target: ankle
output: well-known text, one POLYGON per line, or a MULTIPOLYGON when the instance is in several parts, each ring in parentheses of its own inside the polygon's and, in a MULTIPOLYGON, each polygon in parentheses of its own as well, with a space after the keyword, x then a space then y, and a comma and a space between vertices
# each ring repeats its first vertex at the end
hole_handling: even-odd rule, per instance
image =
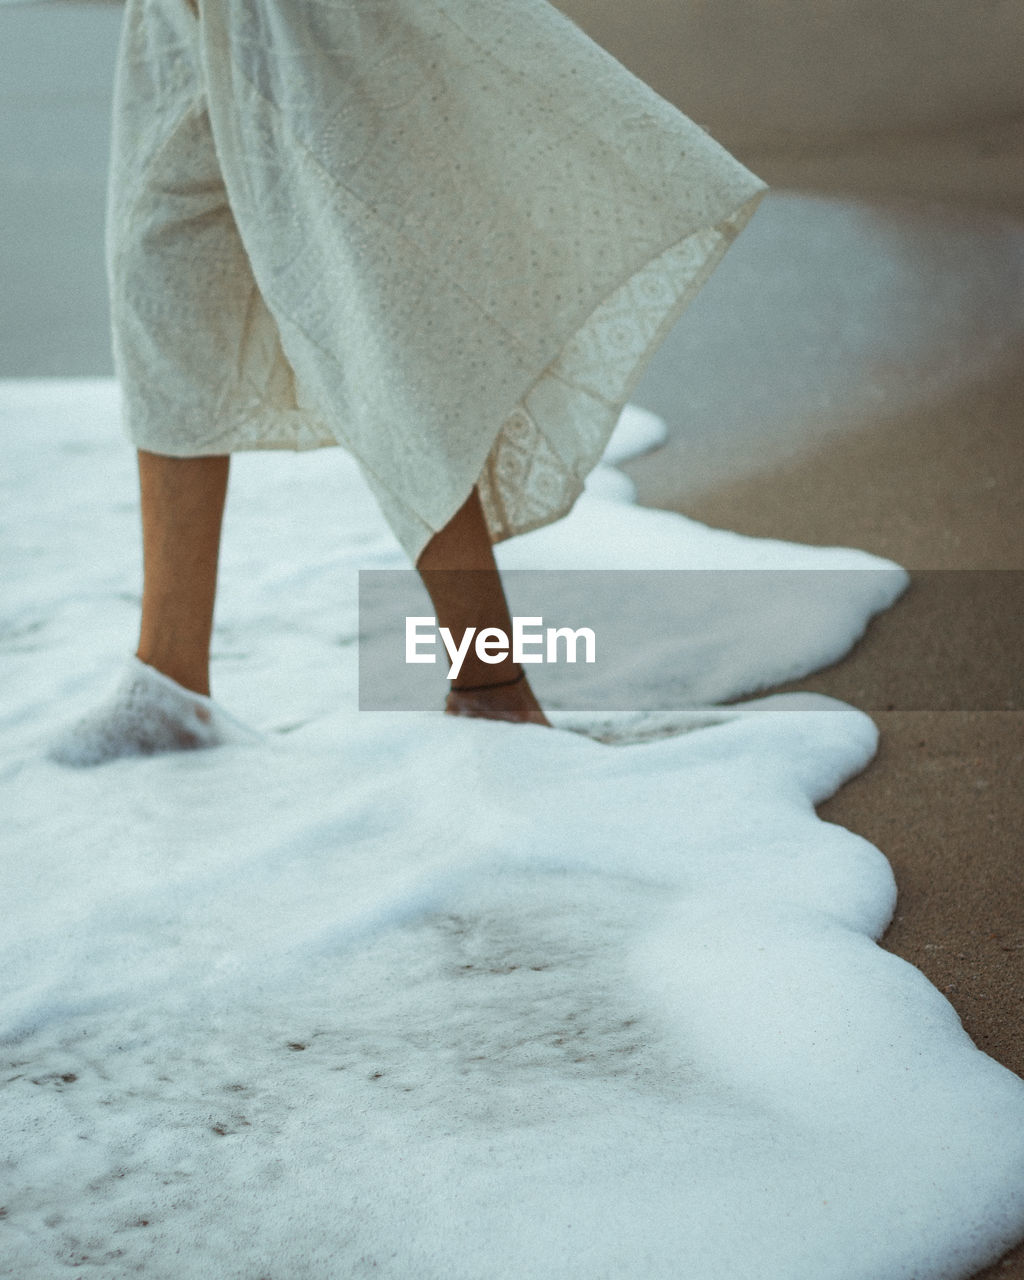
POLYGON ((450 684, 451 691, 457 693, 473 693, 514 686, 525 680, 525 670, 513 663, 511 667, 512 674, 505 674, 502 668, 492 669, 492 679, 483 678, 479 683, 471 683, 461 680, 450 684))
POLYGON ((166 677, 183 688, 205 697, 210 697, 209 667, 208 663, 195 659, 184 658, 178 654, 161 652, 158 648, 147 646, 141 643, 135 654, 138 660, 166 677))
POLYGON ((550 724, 538 702, 524 673, 507 683, 492 684, 478 689, 452 686, 446 698, 445 711, 447 715, 546 725, 550 724))

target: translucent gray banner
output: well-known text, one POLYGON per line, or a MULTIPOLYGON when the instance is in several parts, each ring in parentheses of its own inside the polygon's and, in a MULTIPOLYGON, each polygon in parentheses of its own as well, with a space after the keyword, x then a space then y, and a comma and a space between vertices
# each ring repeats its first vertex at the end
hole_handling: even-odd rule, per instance
MULTIPOLYGON (((718 703, 780 687, 819 690, 867 710, 1016 710, 1024 706, 1024 570, 920 571, 909 582, 902 570, 825 570, 506 571, 502 576, 530 680, 543 706, 568 711, 661 711, 718 703)), ((434 710, 442 704, 452 663, 426 590, 416 572, 368 570, 360 573, 359 704, 365 710, 434 710)), ((479 636, 449 636, 452 645, 475 644, 479 636)), ((461 589, 472 592, 472 574, 461 574, 461 589)), ((487 643, 493 656, 502 647, 492 635, 487 643)))

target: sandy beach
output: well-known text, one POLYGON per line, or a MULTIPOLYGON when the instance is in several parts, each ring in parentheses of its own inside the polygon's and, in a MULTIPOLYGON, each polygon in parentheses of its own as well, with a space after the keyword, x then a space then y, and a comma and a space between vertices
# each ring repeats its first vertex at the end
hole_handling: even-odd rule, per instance
MULTIPOLYGON (((783 459, 695 494, 684 467, 678 425, 664 450, 626 464, 642 502, 740 533, 824 545, 843 544, 894 559, 911 570, 912 590, 868 630, 844 662, 789 687, 825 692, 869 711, 881 729, 881 750, 871 766, 819 809, 820 815, 871 840, 891 862, 900 893, 895 918, 882 944, 917 967, 951 1000, 977 1047, 1018 1073, 1024 1073, 1024 878, 1021 868, 1024 804, 1019 783, 1024 756, 1019 631, 1024 575, 1024 532, 1019 512, 1023 473, 1024 356, 1009 351, 978 375, 924 404, 878 410, 783 459)), ((1019 84, 1024 22, 1019 8, 993 5, 981 22, 967 3, 936 7, 920 0, 893 8, 879 0, 829 5, 827 14, 792 0, 750 12, 750 4, 671 6, 652 0, 622 6, 611 0, 574 0, 560 6, 619 58, 708 129, 773 187, 914 211, 942 205, 1024 220, 1024 95, 1019 84)), ((57 369, 50 356, 9 373, 99 372, 95 334, 57 369)), ((979 1276, 1024 1280, 1024 1244, 979 1276)), ((93 167, 78 175, 93 218, 101 185, 93 167)), ((100 277, 99 243, 90 243, 86 256, 91 279, 100 277)), ((75 312, 74 323, 104 315, 102 300, 75 312)), ((97 8, 98 21, 109 35, 111 14, 97 8)))
MULTIPOLYGON (((974 611, 948 611, 950 581, 928 572, 842 663, 798 684, 870 709, 882 732, 880 752, 871 767, 820 808, 821 816, 863 834, 890 858, 899 888, 898 912, 882 944, 918 967, 949 997, 977 1046, 1020 1074, 1024 1069, 1024 883, 1021 866, 1024 808, 1019 782, 1024 761, 1019 671, 1010 671, 1011 656, 1019 652, 1019 577, 1010 572, 1004 584, 1017 601, 994 629, 1010 646, 978 654, 974 611), (886 710, 895 688, 909 706, 936 706, 955 659, 960 658, 960 700, 956 709, 886 710), (991 698, 992 664, 1001 662, 998 683, 1013 709, 997 710, 991 698)), ((1024 99, 1003 77, 1005 51, 1021 56, 1024 23, 1005 6, 988 31, 966 24, 966 6, 927 7, 934 58, 911 59, 911 45, 886 47, 874 93, 858 94, 849 67, 860 64, 884 28, 882 7, 865 6, 846 6, 852 25, 818 31, 800 52, 791 44, 769 46, 761 63, 747 62, 735 77, 784 108, 762 136, 712 84, 725 62, 725 31, 714 67, 691 60, 688 79, 637 43, 608 6, 592 18, 619 56, 681 101, 705 94, 705 121, 752 167, 776 186, 902 205, 939 201, 1024 217, 1024 99), (828 93, 818 76, 840 48, 846 69, 828 93), (948 73, 945 94, 924 87, 944 65, 948 73), (981 57, 980 44, 997 37, 1004 41, 1002 54, 981 57), (813 73, 793 78, 794 58, 813 73)), ((863 427, 780 466, 680 502, 658 460, 642 459, 630 466, 642 499, 741 532, 813 543, 849 543, 895 559, 912 570, 1024 570, 1024 536, 1019 505, 1024 475, 1024 360, 1017 354, 991 376, 915 413, 865 420, 863 427)), ((1024 1246, 980 1274, 1024 1278, 1024 1246)), ((926 5, 900 6, 904 30, 925 18, 926 5)), ((761 23, 775 26, 789 5, 762 12, 761 23)))
MULTIPOLYGON (((879 755, 869 769, 820 808, 821 816, 861 833, 887 853, 899 887, 897 914, 882 944, 918 967, 951 1000, 976 1045, 1018 1073, 1024 1070, 1024 921, 1022 917, 1021 846, 1024 812, 1019 786, 1024 750, 1019 702, 1014 710, 871 710, 882 734, 879 755)), ((722 490, 686 507, 696 518, 749 532, 812 542, 834 540, 864 546, 908 565, 1021 568, 1018 501, 1022 467, 1020 410, 1024 381, 1018 374, 928 416, 927 422, 882 424, 789 467, 722 490), (922 484, 926 440, 934 450, 922 484), (963 450, 968 429, 981 447, 963 450)), ((890 690, 886 671, 912 653, 920 678, 942 680, 946 657, 933 642, 935 625, 949 625, 931 609, 928 591, 912 589, 843 662, 799 684, 875 709, 890 690)), ((972 617, 962 616, 947 642, 960 655, 973 653, 972 617)), ((1019 1248, 983 1275, 1024 1277, 1024 1248, 1019 1248)), ((987 677, 979 663, 978 684, 987 677)))
MULTIPOLYGON (((972 710, 965 695, 958 710, 878 710, 894 692, 889 676, 894 664, 923 683, 908 694, 924 699, 929 681, 940 691, 954 653, 968 669, 960 689, 986 698, 989 669, 975 656, 975 614, 946 610, 940 575, 927 574, 889 614, 877 620, 850 656, 836 666, 798 683, 870 709, 881 731, 881 748, 872 766, 820 808, 821 816, 859 832, 883 850, 893 866, 899 890, 898 912, 882 944, 918 967, 951 1000, 977 1046, 1020 1074, 1024 1067, 1024 929, 1021 863, 1024 810, 1019 783, 1024 757, 1018 670, 1014 710, 972 710), (936 627, 945 629, 945 645, 935 643, 936 627)), ((1019 370, 914 420, 878 423, 796 463, 686 503, 687 514, 748 533, 813 542, 848 542, 894 558, 908 567, 1021 570, 1019 497, 1024 469, 1020 417, 1024 378, 1019 370)), ((1019 1248, 983 1275, 1024 1277, 1024 1248, 1019 1248)), ((1019 575, 1007 574, 1018 601, 1002 635, 1020 634, 1019 575)), ((643 494, 646 463, 633 464, 643 494)))

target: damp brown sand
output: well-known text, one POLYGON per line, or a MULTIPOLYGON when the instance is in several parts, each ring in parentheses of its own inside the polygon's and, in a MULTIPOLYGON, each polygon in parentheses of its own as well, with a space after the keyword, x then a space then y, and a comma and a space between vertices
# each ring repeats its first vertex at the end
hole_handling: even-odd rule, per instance
MULTIPOLYGON (((658 499, 700 521, 744 533, 810 543, 852 545, 897 560, 912 572, 912 588, 889 612, 876 619, 850 655, 833 667, 787 687, 822 691, 869 710, 881 730, 879 754, 869 768, 819 808, 822 817, 859 833, 887 854, 900 889, 896 915, 881 944, 918 967, 953 1004, 976 1045, 1017 1073, 1024 1073, 1024 718, 1021 708, 1021 594, 1024 572, 1020 495, 1024 487, 1024 371, 1023 367, 1003 370, 983 384, 963 389, 946 402, 871 424, 784 466, 675 504, 658 499)), ((642 499, 664 481, 655 454, 628 464, 642 499)), ((982 1275, 1024 1280, 1023 1245, 982 1275)))
MULTIPOLYGON (((1021 581, 1008 573, 1006 597, 1000 604, 999 575, 969 571, 1024 570, 1024 352, 939 403, 875 421, 768 472, 724 484, 695 498, 672 493, 656 454, 627 464, 641 499, 744 534, 859 547, 896 560, 912 571, 912 587, 840 664, 792 686, 825 692, 870 710, 882 736, 875 761, 820 808, 820 816, 865 836, 890 859, 900 889, 896 914, 881 944, 915 965, 948 997, 977 1047, 1024 1075, 1024 714, 1020 707, 1021 581), (980 628, 972 592, 982 601, 988 623, 980 628)), ((623 7, 598 0, 564 6, 633 69, 696 118, 774 186, 863 200, 945 203, 1024 218, 1024 91, 1014 67, 1024 51, 1024 12, 1005 5, 985 28, 962 6, 906 5, 900 23, 921 28, 914 38, 877 40, 891 25, 863 20, 871 4, 833 7, 829 23, 783 22, 793 3, 759 10, 758 22, 780 27, 746 39, 743 4, 688 7, 677 19, 694 25, 691 56, 660 57, 674 42, 645 40, 643 15, 663 23, 664 7, 642 1, 620 20, 623 7), (850 30, 835 31, 845 12, 850 30), (922 38, 934 47, 922 58, 922 38)), ((989 1280, 1024 1280, 1024 1244, 979 1274, 989 1280)))

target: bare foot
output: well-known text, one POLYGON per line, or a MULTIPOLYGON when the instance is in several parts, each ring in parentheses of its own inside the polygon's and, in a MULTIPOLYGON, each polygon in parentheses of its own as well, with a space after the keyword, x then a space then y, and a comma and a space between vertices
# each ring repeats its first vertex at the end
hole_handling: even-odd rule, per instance
POLYGON ((147 756, 170 751, 191 750, 234 742, 257 740, 260 735, 244 726, 207 697, 187 689, 134 657, 110 700, 70 728, 50 748, 46 755, 54 762, 79 767, 93 766, 125 756, 147 756))
POLYGON ((448 715, 491 719, 519 723, 531 723, 550 727, 550 723, 536 699, 525 677, 510 683, 501 683, 489 688, 477 688, 469 690, 452 688, 446 698, 445 711, 448 715))

